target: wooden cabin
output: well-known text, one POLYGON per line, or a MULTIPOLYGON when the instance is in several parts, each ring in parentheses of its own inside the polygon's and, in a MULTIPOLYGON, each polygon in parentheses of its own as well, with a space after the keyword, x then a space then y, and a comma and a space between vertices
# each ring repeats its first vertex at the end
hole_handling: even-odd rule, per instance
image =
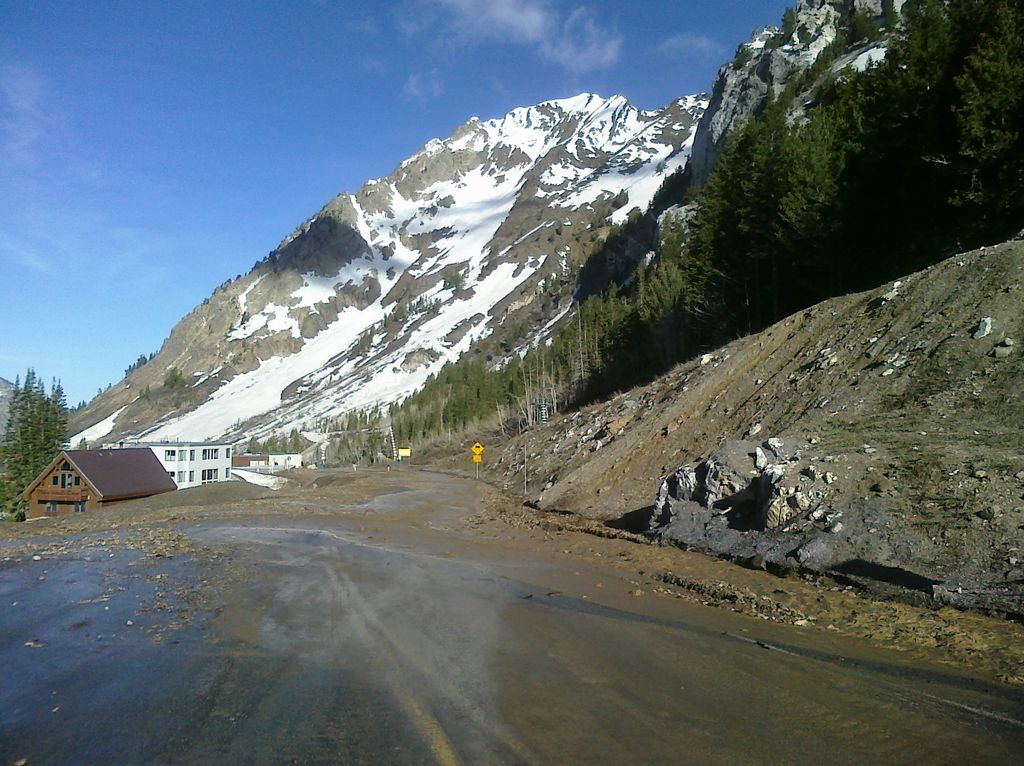
POLYGON ((101 507, 131 499, 140 498, 175 490, 177 485, 150 448, 133 449, 87 450, 66 450, 61 452, 23 493, 28 505, 26 517, 30 519, 59 516, 101 507))

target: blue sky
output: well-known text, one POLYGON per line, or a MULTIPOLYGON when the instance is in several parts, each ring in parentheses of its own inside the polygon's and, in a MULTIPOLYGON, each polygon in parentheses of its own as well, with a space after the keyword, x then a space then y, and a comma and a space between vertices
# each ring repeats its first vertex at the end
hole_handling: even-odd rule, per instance
POLYGON ((593 0, 405 0, 371 3, 294 0, 290 2, 63 2, 0 0, 0 376, 12 380, 31 366, 47 380, 60 377, 72 405, 118 379, 137 355, 157 350, 174 324, 222 282, 246 271, 337 192, 355 190, 368 178, 384 176, 432 137, 445 137, 470 116, 495 117, 517 107, 587 91, 607 96, 620 92, 641 108, 657 108, 683 95, 710 90, 715 71, 756 27, 777 23, 788 3, 778 0, 733 0, 624 3, 593 0))

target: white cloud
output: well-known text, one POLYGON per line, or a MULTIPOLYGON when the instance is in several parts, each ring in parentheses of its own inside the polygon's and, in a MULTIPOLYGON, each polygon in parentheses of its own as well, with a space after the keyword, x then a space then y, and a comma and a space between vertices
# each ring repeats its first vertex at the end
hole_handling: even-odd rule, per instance
POLYGON ((547 58, 561 64, 572 72, 582 73, 611 66, 619 60, 621 46, 621 37, 599 27, 589 12, 580 6, 571 13, 553 38, 542 42, 541 53, 547 58))
POLYGON ((532 47, 541 58, 556 63, 577 74, 611 66, 618 61, 621 51, 621 36, 599 24, 588 7, 580 6, 565 16, 554 10, 546 0, 432 0, 436 5, 447 12, 451 31, 462 38, 472 40, 489 40, 532 47))
POLYGON ((720 43, 706 36, 686 33, 680 33, 666 39, 658 47, 659 52, 673 57, 686 58, 697 58, 718 57, 724 55, 727 51, 726 47, 720 43))
POLYGON ((443 86, 436 70, 430 70, 426 72, 417 72, 410 75, 403 88, 402 94, 404 98, 420 101, 427 101, 441 96, 443 92, 443 86))

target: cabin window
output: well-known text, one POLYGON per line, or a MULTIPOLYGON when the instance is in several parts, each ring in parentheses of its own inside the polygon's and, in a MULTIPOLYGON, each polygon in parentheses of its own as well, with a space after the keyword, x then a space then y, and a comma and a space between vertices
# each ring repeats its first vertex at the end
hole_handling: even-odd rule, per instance
POLYGON ((59 474, 54 474, 52 477, 52 485, 56 486, 57 485, 59 480, 58 475, 59 474))
POLYGON ((79 501, 74 504, 74 513, 80 513, 86 511, 86 501, 79 501))
POLYGON ((76 486, 80 486, 80 477, 76 474, 74 477, 74 485, 76 486))

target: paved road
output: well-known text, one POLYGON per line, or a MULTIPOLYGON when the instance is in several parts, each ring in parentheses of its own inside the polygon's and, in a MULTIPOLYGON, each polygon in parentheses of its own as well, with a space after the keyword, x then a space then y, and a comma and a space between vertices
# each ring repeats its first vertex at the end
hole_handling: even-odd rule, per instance
POLYGON ((836 653, 834 642, 821 646, 751 620, 684 604, 646 612, 600 595, 590 574, 562 561, 452 532, 472 504, 465 486, 446 499, 450 486, 440 484, 384 494, 347 517, 287 515, 189 524, 184 531, 218 555, 206 561, 180 556, 155 562, 127 549, 0 567, 0 765, 26 758, 28 764, 121 763, 201 764, 362 763, 369 764, 1012 763, 1024 753, 1024 694, 929 670, 915 671, 874 652, 836 653), (191 615, 183 628, 172 629, 187 603, 191 615), (401 521, 402 508, 418 508, 415 520, 401 521), (170 609, 154 609, 166 596, 170 609))

